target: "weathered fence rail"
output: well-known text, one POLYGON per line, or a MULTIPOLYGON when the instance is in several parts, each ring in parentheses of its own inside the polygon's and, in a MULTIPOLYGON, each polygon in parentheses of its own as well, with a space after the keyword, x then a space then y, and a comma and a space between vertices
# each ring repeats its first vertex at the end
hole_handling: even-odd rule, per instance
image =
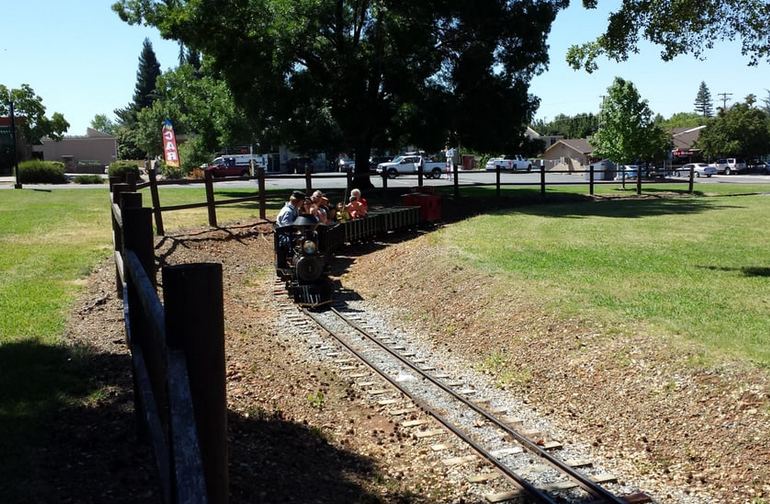
POLYGON ((151 208, 142 208, 142 194, 131 191, 133 184, 111 184, 110 201, 114 241, 117 291, 123 302, 126 337, 131 354, 136 420, 140 436, 150 442, 157 468, 164 503, 225 504, 228 498, 223 294, 221 265, 208 263, 163 267, 163 304, 157 293, 151 208))
MULTIPOLYGON (((156 230, 159 235, 164 235, 163 212, 200 208, 207 208, 209 225, 214 227, 218 226, 216 211, 217 206, 253 201, 258 202, 260 219, 266 219, 266 180, 296 179, 305 181, 305 189, 309 194, 313 189, 313 172, 308 168, 304 174, 267 174, 262 167, 252 167, 253 176, 244 176, 215 178, 210 171, 205 172, 204 180, 190 179, 158 180, 155 170, 149 170, 149 181, 134 185, 135 190, 150 188, 156 230), (167 185, 205 185, 206 201, 183 204, 161 206, 158 188, 167 185), (218 182, 241 181, 253 181, 257 181, 257 190, 253 196, 223 199, 215 199, 214 184, 218 182)), ((539 181, 514 181, 502 182, 500 166, 496 166, 494 182, 464 181, 461 185, 461 177, 474 172, 460 172, 456 164, 451 173, 454 197, 460 198, 460 187, 477 187, 494 186, 498 197, 502 195, 501 188, 508 186, 539 187, 541 196, 546 197, 548 186, 588 186, 589 194, 593 195, 597 185, 619 185, 625 188, 628 180, 598 180, 593 166, 583 170, 546 170, 543 164, 534 172, 539 173, 539 181), (585 180, 565 181, 547 181, 547 174, 589 175, 585 180)), ((637 194, 641 194, 644 184, 682 184, 683 180, 663 179, 644 181, 638 175, 633 181, 637 194)), ((346 179, 346 190, 348 194, 353 186, 353 173, 347 172, 337 174, 324 173, 323 180, 342 178, 346 179)), ((388 174, 384 174, 371 176, 381 178, 382 192, 388 191, 388 174)), ((694 173, 691 168, 687 182, 689 192, 693 193, 694 173)), ((417 187, 424 187, 424 178, 418 172, 417 187)))

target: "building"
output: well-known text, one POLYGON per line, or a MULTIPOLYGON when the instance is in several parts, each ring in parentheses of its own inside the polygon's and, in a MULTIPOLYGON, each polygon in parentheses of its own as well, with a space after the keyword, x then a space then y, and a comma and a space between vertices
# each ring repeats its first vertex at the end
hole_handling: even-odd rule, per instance
POLYGON ((544 136, 540 134, 532 128, 528 126, 525 132, 525 136, 530 140, 540 140, 544 142, 544 148, 546 150, 559 140, 565 138, 561 135, 548 135, 544 136))
POLYGON ((551 165, 555 168, 573 171, 589 165, 594 159, 590 156, 594 150, 587 139, 559 139, 544 151, 543 158, 547 161, 551 161, 551 165))
POLYGON ((707 126, 702 126, 683 128, 672 128, 672 135, 673 146, 672 155, 672 162, 676 164, 690 162, 701 159, 701 150, 694 146, 699 138, 701 131, 707 126))
POLYGON ((43 138, 40 145, 33 146, 33 151, 36 156, 48 161, 60 161, 65 163, 65 171, 72 173, 103 173, 104 167, 108 165, 117 159, 117 142, 116 138, 108 134, 100 132, 91 128, 87 128, 87 133, 83 136, 66 136, 60 141, 56 141, 49 138, 43 138))

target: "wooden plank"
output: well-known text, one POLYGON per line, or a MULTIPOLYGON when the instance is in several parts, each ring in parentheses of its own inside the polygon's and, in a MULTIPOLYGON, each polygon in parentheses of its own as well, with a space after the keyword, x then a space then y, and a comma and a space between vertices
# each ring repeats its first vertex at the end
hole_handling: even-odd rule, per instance
POLYGON ((430 446, 431 450, 435 452, 443 451, 448 449, 451 448, 447 445, 443 443, 438 443, 430 446))
POLYGON ((439 435, 444 434, 445 431, 437 429, 435 430, 426 430, 417 432, 412 434, 414 438, 420 439, 438 436, 439 435))
POLYGON ((474 483, 477 484, 484 483, 498 479, 502 477, 502 474, 499 472, 488 472, 486 473, 481 473, 474 475, 469 476, 465 479, 470 483, 474 483))
POLYGON ((416 420, 410 420, 402 422, 401 425, 403 427, 408 428, 420 426, 425 424, 429 422, 428 421, 423 419, 418 419, 416 420))
POLYGON ((479 458, 475 455, 468 455, 466 456, 454 457, 442 460, 442 462, 445 466, 450 467, 461 465, 463 465, 477 461, 479 458))
POLYGON ((411 407, 413 408, 406 408, 389 411, 389 415, 394 416, 399 416, 407 414, 414 412, 418 410, 418 408, 411 407))
POLYGON ((368 391, 369 395, 372 396, 386 394, 392 392, 392 390, 390 389, 375 389, 377 390, 372 390, 368 391))
POLYGON ((523 452, 523 448, 519 447, 508 447, 500 449, 489 452, 493 457, 499 457, 512 454, 517 454, 523 452))
POLYGON ((396 404, 402 401, 400 400, 402 399, 383 399, 385 400, 381 400, 377 401, 378 404, 382 406, 386 406, 396 404))

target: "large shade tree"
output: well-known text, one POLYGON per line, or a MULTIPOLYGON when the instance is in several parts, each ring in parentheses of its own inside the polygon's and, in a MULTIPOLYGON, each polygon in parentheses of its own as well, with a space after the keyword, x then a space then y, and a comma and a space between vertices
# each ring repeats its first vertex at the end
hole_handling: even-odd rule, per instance
POLYGON ((601 107, 599 129, 590 140, 594 148, 594 155, 612 160, 618 163, 631 163, 639 161, 655 161, 665 158, 671 142, 670 137, 661 126, 654 121, 653 114, 646 101, 642 99, 633 83, 617 77, 609 88, 601 107))
POLYGON ((164 37, 171 38, 211 58, 214 69, 225 78, 238 105, 243 108, 263 142, 285 142, 301 151, 322 149, 331 143, 356 152, 356 173, 366 173, 370 149, 409 142, 430 149, 443 147, 448 141, 484 151, 515 149, 539 102, 527 92, 531 77, 544 69, 548 56, 545 40, 557 11, 567 2, 554 0, 502 1, 427 0, 415 2, 384 0, 223 0, 219 2, 138 0, 121 0, 114 7, 124 21, 155 25, 164 37))
MULTIPOLYGON (((742 53, 749 58, 749 64, 756 64, 761 60, 770 60, 770 43, 766 28, 770 23, 770 6, 766 0, 682 0, 672 1, 622 0, 620 6, 610 15, 605 32, 592 41, 571 47, 567 55, 567 61, 574 68, 583 68, 589 72, 597 68, 597 60, 602 56, 617 61, 624 61, 639 50, 639 41, 645 39, 661 46, 661 59, 668 61, 681 54, 689 54, 702 58, 706 51, 725 40, 740 41, 742 53)), ((600 0, 582 0, 585 8, 596 8, 600 0)))
POLYGON ((738 103, 726 110, 720 110, 717 116, 711 119, 698 138, 697 145, 707 157, 732 156, 750 158, 754 158, 762 156, 770 152, 770 132, 768 128, 768 119, 766 113, 745 103, 738 103))

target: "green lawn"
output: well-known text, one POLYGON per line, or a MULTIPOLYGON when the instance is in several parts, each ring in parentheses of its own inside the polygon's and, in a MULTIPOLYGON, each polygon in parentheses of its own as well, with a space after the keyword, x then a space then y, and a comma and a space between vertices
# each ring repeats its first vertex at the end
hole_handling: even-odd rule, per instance
POLYGON ((734 194, 750 192, 752 188, 741 186, 708 185, 710 192, 720 192, 720 196, 570 203, 525 206, 463 221, 442 231, 438 238, 443 244, 456 250, 461 258, 482 268, 509 275, 516 289, 543 303, 550 309, 569 315, 578 313, 609 322, 653 331, 663 335, 679 334, 704 343, 709 350, 747 357, 764 365, 770 364, 770 232, 765 216, 770 208, 770 195, 725 196, 730 188, 734 194))

